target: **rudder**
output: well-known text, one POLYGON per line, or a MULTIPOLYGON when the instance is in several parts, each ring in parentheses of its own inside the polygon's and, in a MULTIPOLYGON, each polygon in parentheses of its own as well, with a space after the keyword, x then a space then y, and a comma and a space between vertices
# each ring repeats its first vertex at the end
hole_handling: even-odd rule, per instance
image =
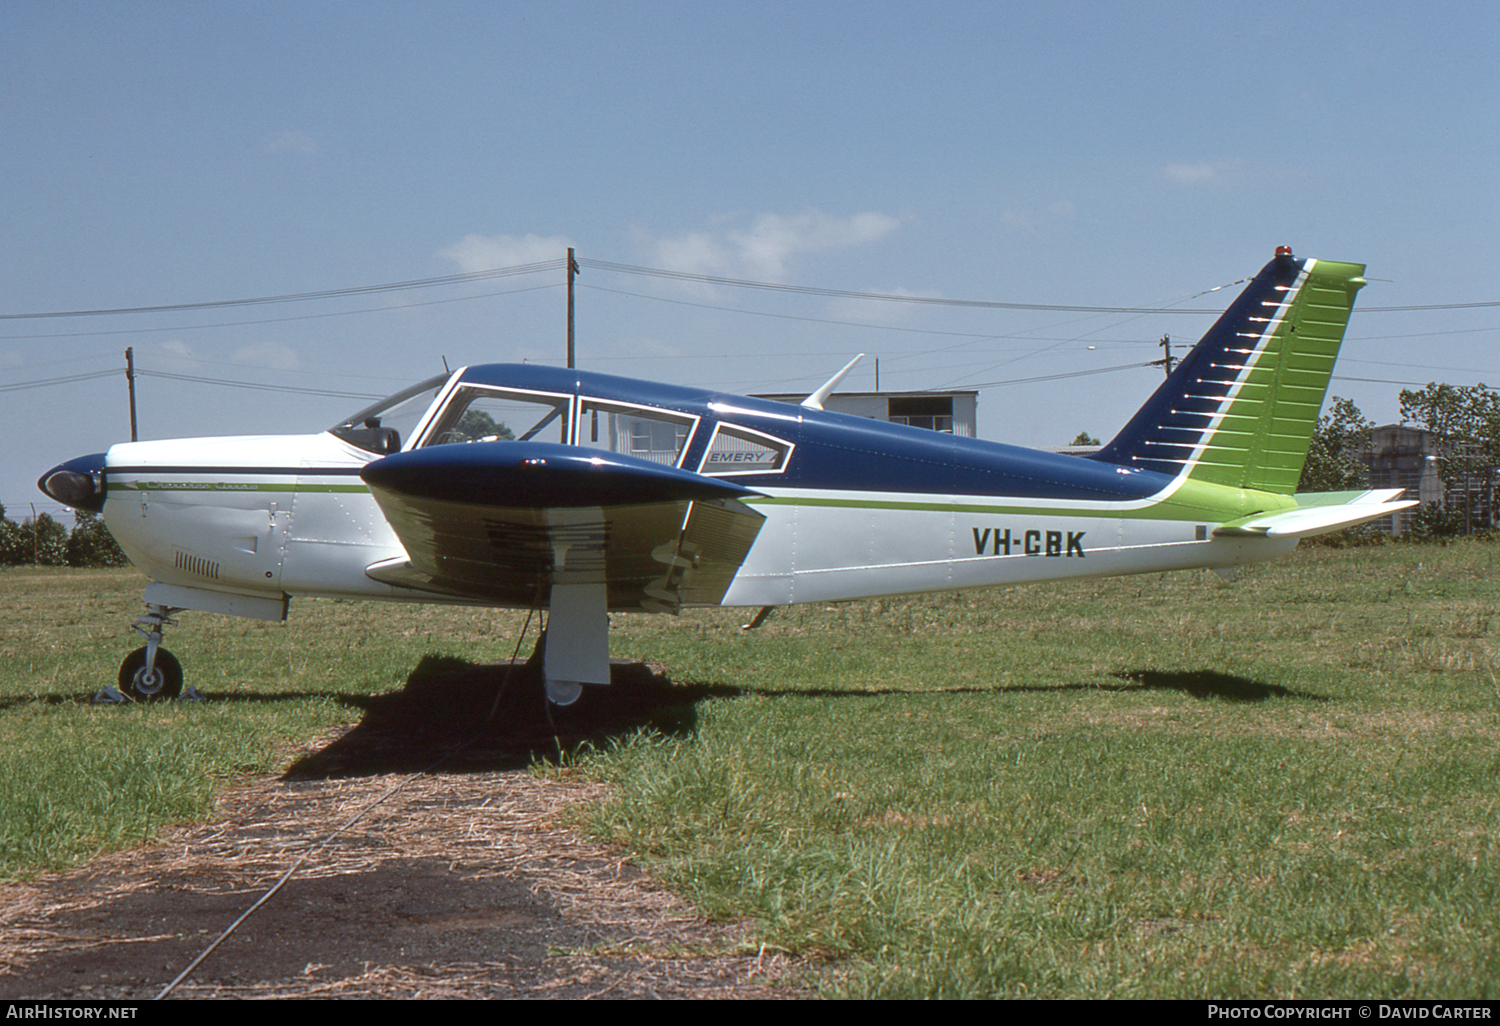
POLYGON ((1364 265, 1295 258, 1287 247, 1282 247, 1203 337, 1116 438, 1092 457, 1104 461, 1206 482, 1291 496, 1296 488, 1358 289, 1363 286, 1364 265))

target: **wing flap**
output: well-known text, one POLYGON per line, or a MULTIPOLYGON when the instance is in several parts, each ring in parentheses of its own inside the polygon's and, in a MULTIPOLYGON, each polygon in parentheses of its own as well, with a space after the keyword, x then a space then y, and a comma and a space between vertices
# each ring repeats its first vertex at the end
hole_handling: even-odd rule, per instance
POLYGON ((611 610, 674 611, 684 604, 717 604, 759 533, 763 517, 739 500, 759 494, 741 486, 625 455, 543 443, 496 442, 434 447, 375 460, 362 475, 409 556, 367 567, 370 577, 387 583, 502 604, 525 605, 546 601, 554 584, 605 584, 611 610))

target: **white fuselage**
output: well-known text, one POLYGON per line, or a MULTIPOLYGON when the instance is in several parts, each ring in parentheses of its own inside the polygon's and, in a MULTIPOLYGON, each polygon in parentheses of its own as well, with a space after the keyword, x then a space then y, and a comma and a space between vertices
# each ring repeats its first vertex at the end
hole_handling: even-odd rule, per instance
POLYGON ((403 548, 356 473, 373 457, 325 432, 317 435, 222 437, 118 444, 109 450, 110 490, 104 509, 105 522, 130 559, 155 581, 187 588, 261 595, 321 595, 384 599, 413 597, 364 575, 366 565, 403 554, 403 548))
MULTIPOLYGON (((1151 500, 1093 503, 1061 513, 1053 503, 980 496, 931 495, 764 488, 766 500, 750 502, 767 520, 721 603, 728 606, 782 605, 1046 580, 1238 564, 1272 558, 1293 549, 1296 540, 1214 538, 1210 525, 1131 516, 1151 500)), ((193 439, 119 444, 110 449, 106 524, 134 563, 178 598, 165 604, 243 613, 246 608, 188 601, 190 593, 281 600, 283 596, 322 596, 399 601, 476 602, 383 583, 365 574, 367 566, 405 557, 405 550, 357 472, 375 457, 327 433, 312 435, 193 439)))

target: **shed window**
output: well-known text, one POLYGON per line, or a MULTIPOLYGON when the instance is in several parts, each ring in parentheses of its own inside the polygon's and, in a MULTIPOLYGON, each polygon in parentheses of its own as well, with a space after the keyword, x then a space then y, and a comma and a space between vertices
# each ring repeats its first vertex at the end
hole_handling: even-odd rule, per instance
POLYGON ((951 434, 953 430, 953 399, 948 396, 908 396, 904 397, 893 397, 888 400, 888 420, 893 423, 903 424, 951 434))

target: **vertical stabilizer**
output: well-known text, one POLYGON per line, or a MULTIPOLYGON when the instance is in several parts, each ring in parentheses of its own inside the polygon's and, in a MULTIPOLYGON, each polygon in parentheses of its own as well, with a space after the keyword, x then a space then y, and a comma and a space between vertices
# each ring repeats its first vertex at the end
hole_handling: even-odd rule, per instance
POLYGON ((1358 289, 1364 284, 1364 265, 1295 258, 1288 247, 1279 247, 1275 258, 1266 265, 1115 439, 1092 458, 1210 483, 1287 495, 1295 491, 1358 289))

